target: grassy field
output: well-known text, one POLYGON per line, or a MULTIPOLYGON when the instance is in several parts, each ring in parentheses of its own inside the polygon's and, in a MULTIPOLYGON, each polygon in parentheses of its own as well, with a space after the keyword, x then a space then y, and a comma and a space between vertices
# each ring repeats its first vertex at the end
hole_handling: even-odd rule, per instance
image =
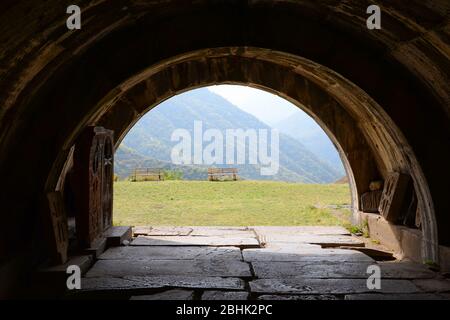
POLYGON ((220 182, 196 181, 133 182, 119 181, 114 184, 114 225, 170 225, 237 226, 260 225, 283 225, 287 226, 306 225, 347 225, 350 214, 350 210, 341 208, 327 208, 328 205, 345 205, 350 203, 350 195, 348 185, 344 184, 316 185, 279 182, 255 181, 220 182))

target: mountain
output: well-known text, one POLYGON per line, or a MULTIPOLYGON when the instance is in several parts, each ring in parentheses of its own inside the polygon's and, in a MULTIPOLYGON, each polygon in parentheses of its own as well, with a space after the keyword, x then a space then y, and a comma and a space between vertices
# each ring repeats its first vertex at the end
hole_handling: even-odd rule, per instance
MULTIPOLYGON (((227 129, 263 129, 270 130, 271 128, 253 116, 243 111, 220 96, 211 92, 206 88, 202 88, 183 93, 165 101, 143 116, 129 132, 122 142, 115 155, 115 173, 123 178, 129 175, 134 167, 145 167, 160 168, 183 171, 185 179, 207 179, 207 168, 212 166, 225 167, 227 165, 176 165, 172 163, 171 158, 172 149, 179 141, 171 141, 172 132, 177 129, 186 129, 193 137, 194 127, 194 121, 202 121, 203 132, 209 129, 218 129, 224 136, 227 129)), ((342 176, 338 171, 315 155, 298 141, 280 132, 279 141, 279 154, 280 164, 278 174, 271 176, 263 176, 260 172, 261 165, 230 165, 239 169, 239 176, 245 179, 259 179, 311 183, 327 183, 335 181, 342 176)), ((203 143, 204 148, 208 143, 203 143)))
POLYGON ((279 131, 295 139, 303 144, 304 146, 318 157, 325 161, 341 174, 341 176, 345 175, 345 171, 338 152, 336 148, 330 139, 320 126, 310 117, 303 111, 299 110, 285 119, 273 126, 279 130, 279 131))

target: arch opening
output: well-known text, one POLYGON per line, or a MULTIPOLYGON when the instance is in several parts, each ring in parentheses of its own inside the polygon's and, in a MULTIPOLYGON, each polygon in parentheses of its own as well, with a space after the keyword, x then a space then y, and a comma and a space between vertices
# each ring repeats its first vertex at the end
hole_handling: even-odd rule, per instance
POLYGON ((144 114, 163 101, 175 95, 192 89, 214 84, 240 84, 262 89, 280 96, 299 106, 317 121, 341 150, 345 156, 344 164, 349 174, 356 221, 360 220, 360 196, 367 191, 370 181, 385 178, 388 173, 394 171, 411 174, 418 199, 418 205, 423 216, 423 244, 424 256, 435 255, 436 233, 432 203, 425 179, 418 163, 406 140, 383 110, 360 89, 329 69, 302 58, 274 51, 256 48, 218 48, 198 51, 174 58, 171 62, 165 61, 146 70, 121 85, 112 96, 105 98, 96 109, 101 111, 93 116, 88 123, 113 128, 117 134, 116 147, 132 125, 144 114), (120 109, 121 118, 126 113, 128 117, 126 121, 120 122, 114 115, 120 109))
POLYGON ((114 222, 123 225, 183 225, 187 226, 206 225, 252 226, 269 225, 287 226, 296 225, 339 225, 350 226, 349 215, 351 203, 348 181, 342 161, 335 146, 317 123, 300 109, 286 100, 267 92, 244 86, 227 85, 201 88, 182 93, 166 100, 143 115, 127 134, 116 151, 116 173, 120 181, 116 184, 114 222), (230 180, 238 182, 225 184, 209 183, 218 180, 230 180), (204 207, 205 201, 211 201, 211 207, 204 207), (153 183, 135 183, 142 181, 153 181, 153 183), (290 125, 292 130, 285 130, 286 125, 290 125))

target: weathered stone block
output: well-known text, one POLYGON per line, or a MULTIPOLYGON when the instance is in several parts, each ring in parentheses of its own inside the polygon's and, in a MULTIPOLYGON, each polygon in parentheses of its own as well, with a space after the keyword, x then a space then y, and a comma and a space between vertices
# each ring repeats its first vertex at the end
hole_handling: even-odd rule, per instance
POLYGON ((194 291, 175 289, 173 290, 169 290, 164 292, 152 294, 153 295, 142 295, 133 296, 129 299, 131 300, 141 300, 145 301, 150 300, 193 300, 194 291))
POLYGON ((205 291, 202 295, 201 299, 204 300, 247 300, 249 295, 249 293, 244 291, 205 291))
POLYGON ((352 250, 332 249, 309 248, 282 246, 273 247, 269 246, 270 247, 258 249, 245 249, 242 253, 245 261, 291 261, 314 262, 373 262, 374 260, 368 256, 360 252, 352 250))
POLYGON ((244 281, 238 278, 209 277, 205 276, 198 277, 192 276, 154 276, 150 277, 134 276, 127 276, 122 278, 107 277, 97 278, 82 278, 82 291, 129 291, 151 289, 158 289, 170 287, 187 288, 212 289, 237 290, 244 290, 244 281))
POLYGON ((225 246, 250 247, 259 247, 260 245, 256 238, 231 238, 199 236, 193 237, 195 236, 139 236, 132 241, 131 245, 134 246, 225 246))
POLYGON ((384 280, 381 290, 369 290, 367 287, 366 279, 319 279, 297 278, 293 278, 291 279, 262 279, 251 281, 250 284, 251 291, 256 293, 277 294, 340 294, 363 293, 375 292, 398 293, 415 293, 420 291, 410 280, 384 280))
POLYGON ((107 246, 109 247, 118 246, 122 245, 125 240, 130 241, 132 238, 132 231, 131 227, 121 226, 113 226, 106 230, 105 235, 105 236, 107 240, 107 246))
POLYGON ((403 214, 402 210, 404 209, 405 201, 406 201, 405 197, 409 186, 410 186, 411 180, 410 176, 408 175, 396 172, 392 172, 387 178, 385 184, 381 198, 378 212, 379 211, 386 220, 390 222, 396 223, 403 214))
POLYGON ((363 212, 374 213, 378 213, 379 211, 379 206, 381 198, 382 192, 383 191, 371 191, 365 193, 361 195, 361 209, 363 212))
POLYGON ((195 246, 191 247, 187 246, 178 247, 170 246, 130 246, 126 247, 120 247, 110 248, 99 257, 99 259, 106 260, 186 260, 236 260, 234 261, 242 260, 240 249, 236 247, 207 247, 195 246))
POLYGON ((209 261, 205 260, 140 260, 136 261, 130 260, 100 260, 87 272, 86 277, 121 277, 133 275, 138 276, 152 276, 175 275, 197 276, 214 277, 251 277, 250 269, 248 264, 242 261, 222 260, 209 261))

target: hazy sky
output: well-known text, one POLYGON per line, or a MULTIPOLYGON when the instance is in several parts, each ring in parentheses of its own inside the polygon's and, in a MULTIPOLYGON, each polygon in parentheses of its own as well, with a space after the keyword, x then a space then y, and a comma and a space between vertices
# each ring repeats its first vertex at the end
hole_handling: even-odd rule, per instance
POLYGON ((272 125, 288 117, 299 110, 296 106, 284 99, 275 95, 262 90, 256 89, 250 87, 235 85, 219 85, 208 87, 208 89, 215 93, 220 95, 241 109, 253 115, 267 124, 272 125))

